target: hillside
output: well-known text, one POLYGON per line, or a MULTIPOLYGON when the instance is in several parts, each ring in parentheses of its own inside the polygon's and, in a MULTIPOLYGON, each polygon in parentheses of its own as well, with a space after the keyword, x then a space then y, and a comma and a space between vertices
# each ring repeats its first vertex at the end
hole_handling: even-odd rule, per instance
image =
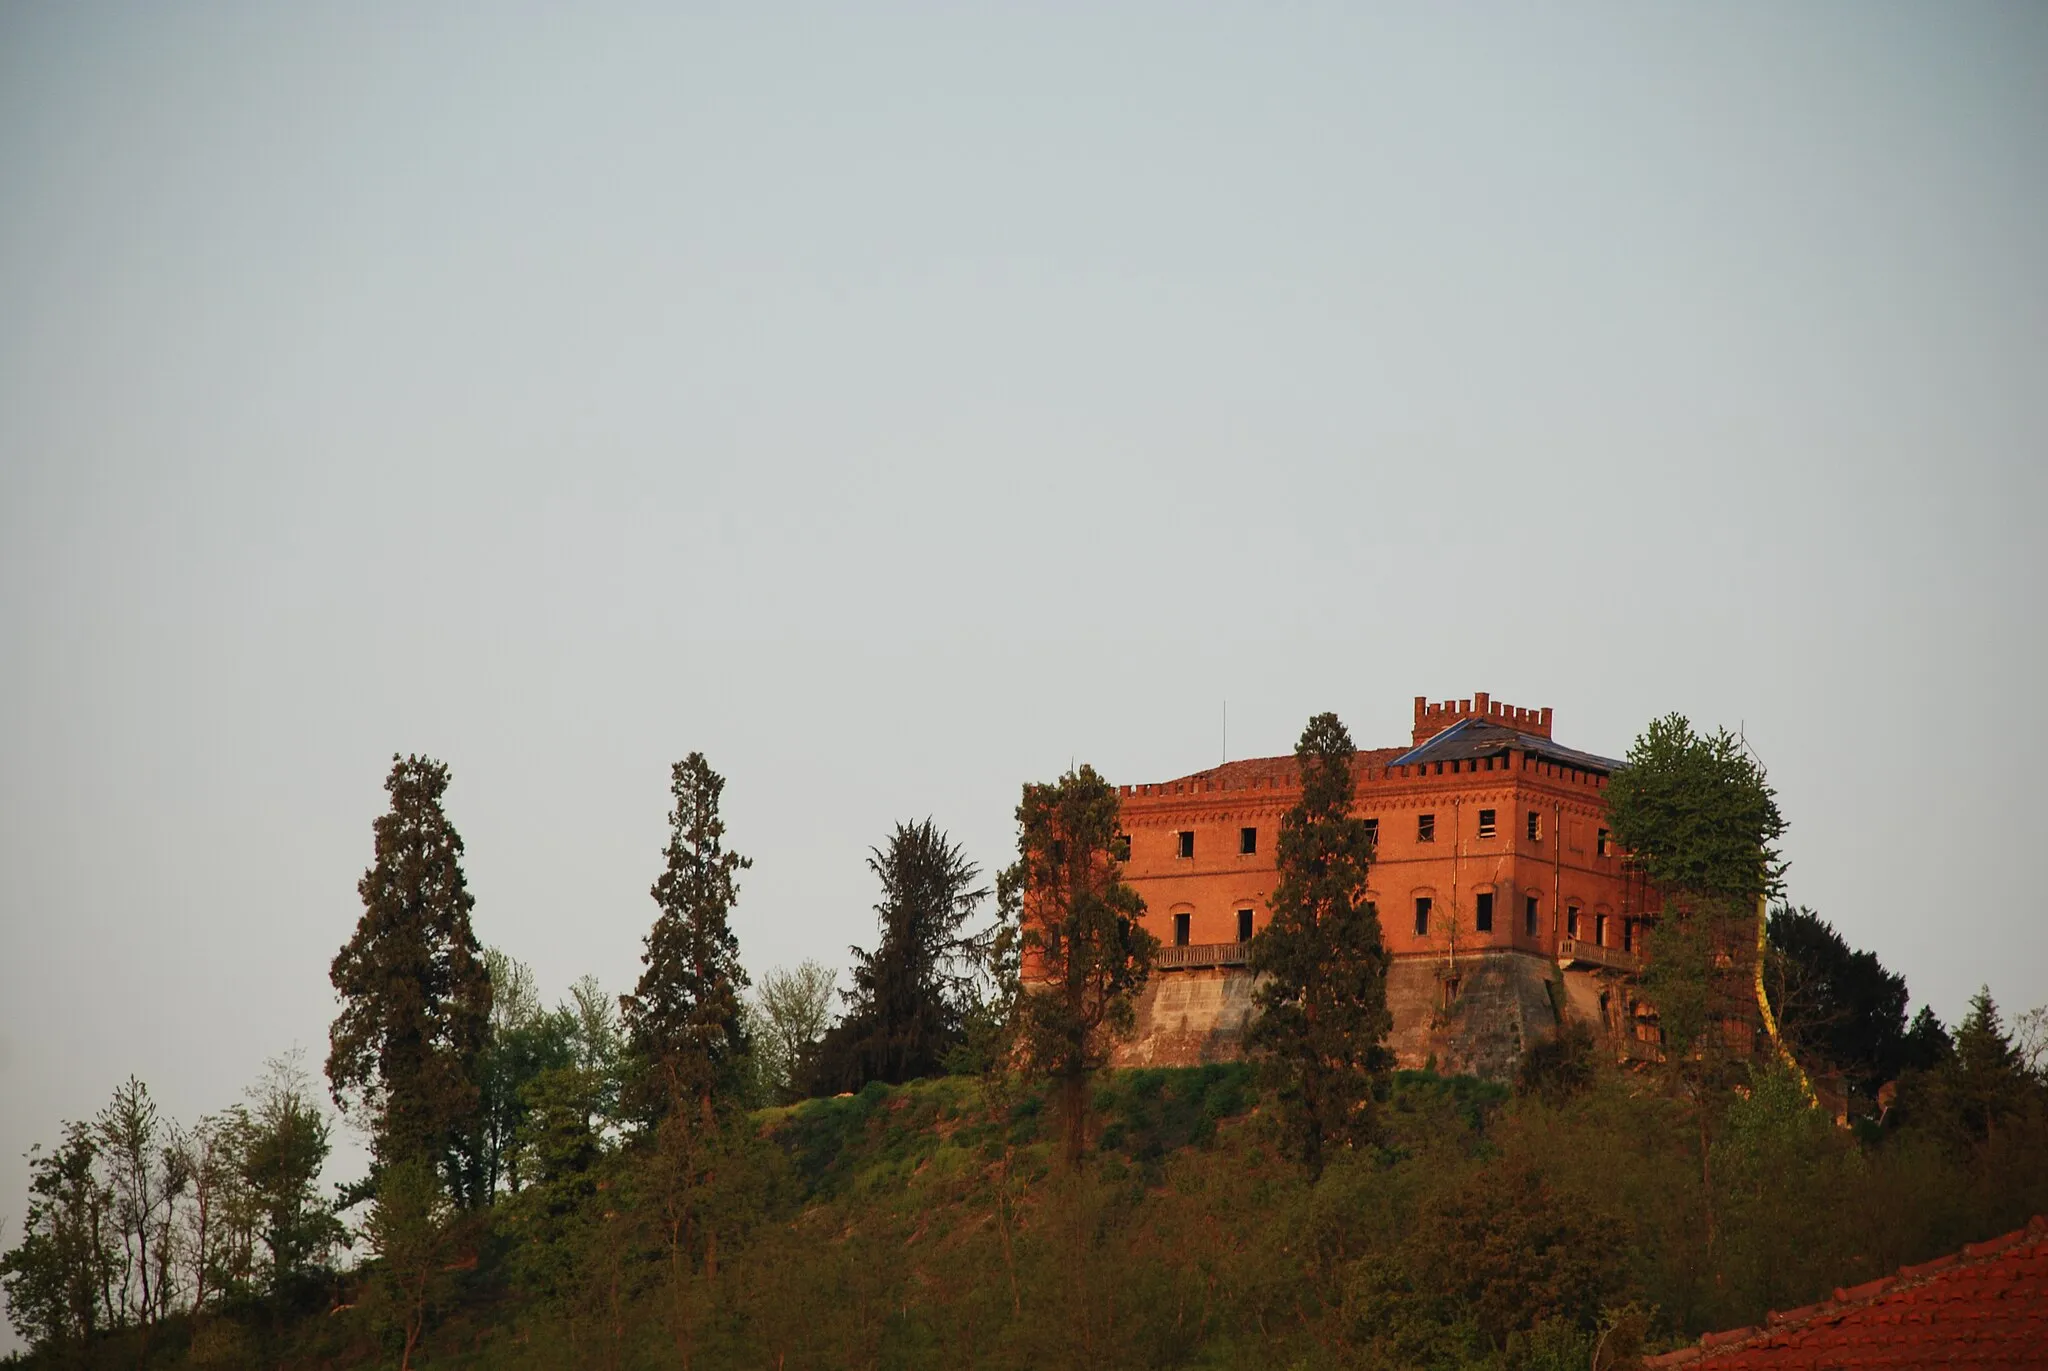
MULTIPOLYGON (((1517 1095, 1472 1079, 1403 1073, 1380 1108, 1380 1146, 1339 1158, 1315 1187, 1276 1153, 1268 1111, 1247 1067, 1111 1072, 1098 1081, 1090 1157, 1077 1177, 1056 1168, 1043 1092, 956 1076, 754 1113, 694 1163, 708 1179, 694 1190, 664 1186, 658 1157, 622 1148, 587 1170, 579 1192, 537 1184, 458 1225, 431 1268, 427 1328, 412 1364, 436 1367, 1416 1366, 1585 1367, 1605 1330, 1607 1350, 1670 1345, 2012 1226, 2048 1204, 2048 1150, 2039 1147, 2039 1112, 1972 1147, 1952 1147, 1931 1127, 1857 1137, 1807 1109, 1790 1080, 1762 1074, 1728 1112, 1715 1146, 1711 1236, 1681 1108, 1634 1076, 1598 1066, 1517 1095)), ((182 1318, 100 1344, 91 1359, 25 1365, 351 1367, 398 1365, 403 1323, 386 1287, 361 1270, 289 1304, 249 1301, 194 1326, 182 1318)))

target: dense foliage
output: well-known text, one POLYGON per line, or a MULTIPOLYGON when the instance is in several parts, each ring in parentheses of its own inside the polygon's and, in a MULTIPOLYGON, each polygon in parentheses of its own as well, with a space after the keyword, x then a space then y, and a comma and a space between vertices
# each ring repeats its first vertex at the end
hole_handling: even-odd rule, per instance
POLYGON ((1149 975, 1159 941, 1139 924, 1144 902, 1122 878, 1118 795, 1116 788, 1085 764, 1050 784, 1026 784, 1017 812, 1019 856, 999 880, 1002 904, 1019 933, 1031 992, 1018 998, 1016 1030, 1024 1064, 1059 1080, 1068 1165, 1078 1165, 1086 1131, 1088 1075, 1104 1063, 1110 1044, 1134 1025, 1134 1001, 1149 975))
MULTIPOLYGON (((1649 1080, 1598 1061, 1578 1088, 1556 1096, 1404 1072, 1392 1081, 1375 1146, 1332 1153, 1318 1184, 1288 1155, 1284 1131, 1247 1066, 1113 1072, 1095 1094, 1098 1129, 1079 1172, 1064 1168, 1055 1093, 961 1076, 763 1111, 728 1136, 700 1204, 725 1243, 715 1275, 697 1260, 677 1283, 669 1253, 660 1150, 647 1139, 583 1129, 575 1107, 536 1109, 534 1181, 490 1211, 486 1229, 404 1222, 365 1234, 382 1256, 336 1281, 334 1299, 291 1318, 258 1301, 211 1301, 205 1319, 178 1312, 156 1328, 148 1365, 367 1367, 395 1364, 412 1336, 415 1364, 475 1368, 1052 1365, 1556 1368, 1589 1366, 1593 1344, 1668 1346, 2014 1227, 2048 1207, 2048 1093, 2039 1077, 1951 1064, 1937 1071, 1914 1118, 1862 1136, 1809 1109, 1790 1077, 1760 1066, 1746 1096, 1730 1096, 1715 1132, 1724 1214, 1715 1257, 1705 1252, 1685 1113, 1649 1080), (1998 1099, 1981 1137, 1984 1099, 1998 1099)), ((137 1366, 140 1329, 100 1338, 95 1366, 137 1366)), ((436 1191, 416 1184, 399 1198, 430 1206, 436 1191)))
POLYGON ((479 1103, 478 1061, 487 1040, 493 990, 469 917, 474 904, 461 865, 463 842, 442 808, 450 771, 431 758, 396 758, 385 784, 391 807, 374 825, 375 861, 357 885, 364 910, 354 934, 334 959, 329 975, 343 1009, 332 1025, 327 1072, 337 1104, 360 1113, 372 1133, 380 1163, 422 1158, 441 1169, 451 1193, 470 1208, 488 1200, 479 1103))
POLYGON ((1864 1101, 1873 1098, 1886 1082, 1896 1080, 1907 1059, 1909 993, 1904 978, 1885 969, 1873 952, 1853 950, 1834 928, 1810 909, 1779 907, 1769 915, 1770 995, 1786 1038, 1800 1058, 1830 1065, 1842 1073, 1843 1087, 1864 1101))
POLYGON ((961 1044, 983 942, 967 928, 988 890, 977 884, 981 870, 928 818, 920 824, 898 824, 885 848, 871 849, 868 866, 881 883, 883 898, 875 907, 880 937, 874 952, 852 947, 852 988, 845 1017, 823 1040, 816 1085, 823 1093, 858 1089, 873 1079, 895 1084, 943 1072, 948 1056, 961 1044))
POLYGON ((663 871, 650 891, 659 913, 645 941, 644 969, 634 994, 621 1003, 639 1072, 633 1096, 644 1118, 655 1121, 686 1103, 708 1112, 714 1100, 731 1089, 745 1046, 740 992, 748 984, 728 917, 738 898, 737 873, 751 862, 725 848, 720 803, 725 783, 698 751, 672 767, 670 830, 663 871))
POLYGON ((1296 747, 1302 797, 1283 817, 1276 852, 1277 883, 1271 899, 1272 919, 1251 941, 1250 968, 1263 978, 1257 993, 1258 1014, 1247 1034, 1248 1047, 1263 1061, 1276 1094, 1290 1150, 1320 1176, 1327 1147, 1364 1143, 1371 1137, 1372 1101, 1393 1063, 1384 1042, 1392 1023, 1385 996, 1389 957, 1381 938, 1377 911, 1365 893, 1374 837, 1368 823, 1353 814, 1353 740, 1335 714, 1325 713, 1311 719, 1296 747))

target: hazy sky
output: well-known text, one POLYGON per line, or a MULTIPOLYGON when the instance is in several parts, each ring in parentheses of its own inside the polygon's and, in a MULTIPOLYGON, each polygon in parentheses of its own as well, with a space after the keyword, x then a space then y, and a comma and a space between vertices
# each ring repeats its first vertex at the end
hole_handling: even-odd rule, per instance
POLYGON ((1981 981, 2012 1011, 2048 1000, 2040 842, 2048 408, 2048 11, 2038 6, 574 6, 8 6, 0 23, 0 974, 0 1243, 24 1207, 22 1151, 138 1073, 181 1118, 229 1104, 279 1050, 324 1054, 330 958, 349 934, 393 751, 445 759, 482 939, 533 963, 550 998, 584 971, 628 988, 653 907, 671 761, 697 747, 726 775, 731 844, 753 858, 735 924, 751 967, 843 955, 873 930, 866 852, 898 820, 933 816, 991 870, 1005 858, 1018 786, 1087 759, 1118 781, 1162 780, 1215 762, 1225 698, 1232 756, 1286 752, 1310 712, 1336 708, 1364 746, 1403 742, 1414 694, 1554 706, 1561 742, 1615 755, 1658 712, 1746 729, 1790 818, 1791 887, 1952 1021, 1981 981))

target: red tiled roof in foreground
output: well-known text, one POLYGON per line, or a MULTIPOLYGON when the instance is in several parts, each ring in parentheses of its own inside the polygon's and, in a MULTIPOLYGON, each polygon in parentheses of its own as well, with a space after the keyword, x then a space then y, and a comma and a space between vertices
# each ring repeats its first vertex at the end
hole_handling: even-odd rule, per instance
POLYGON ((1851 1368, 2048 1368, 2048 1220, 2037 1216, 2023 1229, 1849 1289, 1837 1289, 1830 1300, 1768 1317, 1767 1325, 1704 1335, 1700 1345, 1646 1360, 1649 1368, 1696 1367, 1703 1371, 1847 1371, 1851 1368))

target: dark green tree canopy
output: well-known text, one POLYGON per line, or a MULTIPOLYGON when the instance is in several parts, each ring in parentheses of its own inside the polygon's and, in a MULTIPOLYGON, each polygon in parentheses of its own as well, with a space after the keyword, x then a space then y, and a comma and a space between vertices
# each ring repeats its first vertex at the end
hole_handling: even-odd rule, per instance
POLYGON ((1853 950, 1832 927, 1810 909, 1781 906, 1770 913, 1767 938, 1774 954, 1772 999, 1785 1034, 1804 1055, 1817 1058, 1843 1072, 1851 1086, 1868 1097, 1903 1068, 1906 1046, 1908 990, 1904 978, 1886 970, 1873 952, 1853 950))
POLYGON ((1738 737, 1723 729, 1711 735, 1697 734, 1684 716, 1675 713, 1653 721, 1630 749, 1626 766, 1611 778, 1607 793, 1610 824, 1630 864, 1667 895, 1744 902, 1752 909, 1758 896, 1778 890, 1784 867, 1776 845, 1786 828, 1763 770, 1738 737))
POLYGON ((374 825, 375 861, 357 886, 365 910, 352 937, 333 961, 330 976, 342 1008, 331 1029, 327 1073, 337 1105, 371 1114, 379 1163, 403 1157, 422 1157, 445 1169, 451 1192, 465 1205, 487 1200, 475 1139, 479 1101, 476 1064, 487 1040, 493 989, 469 920, 473 905, 461 864, 464 844, 442 808, 450 771, 438 761, 412 756, 396 759, 385 785, 391 807, 374 825))
POLYGON ((672 766, 670 833, 664 870, 650 890, 659 911, 645 942, 644 969, 633 995, 622 998, 621 1005, 640 1080, 636 1091, 639 1112, 648 1120, 659 1119, 683 1101, 693 1101, 708 1114, 716 1098, 730 1090, 745 1043, 740 992, 749 984, 729 920, 738 895, 736 875, 751 862, 725 848, 720 803, 725 782, 698 751, 672 766))
POLYGON ((1370 1135, 1370 1102, 1391 1071, 1391 1056, 1383 1044, 1392 1024, 1386 1001, 1387 954, 1375 908, 1365 895, 1374 839, 1368 824, 1353 815, 1353 741, 1335 713, 1312 717, 1295 748, 1302 781, 1302 797, 1283 818, 1276 850, 1277 883, 1271 901, 1273 918, 1252 940, 1250 966, 1262 977, 1247 1045, 1262 1058, 1280 1099, 1284 1130, 1296 1155, 1319 1176, 1327 1145, 1362 1141, 1370 1135))
POLYGON ((1062 1080, 1068 1163, 1077 1166, 1083 1147, 1087 1073, 1102 1064, 1110 1043, 1133 1027, 1135 998, 1150 973, 1159 941, 1138 923, 1144 900, 1124 880, 1118 859, 1120 802, 1115 787, 1086 764, 1052 784, 1026 784, 1018 810, 1018 858, 999 880, 999 895, 1007 915, 1020 931, 1027 986, 1018 1006, 1018 1027, 1027 1063, 1062 1080))
POLYGON ((1958 1122, 1968 1134, 1979 1140, 1991 1138, 2005 1122, 2041 1104, 2041 1084, 2028 1071, 2005 1026, 2000 1012, 1986 985, 1972 997, 1969 1011, 1955 1030, 1952 1055, 1941 1069, 1943 1092, 1958 1122))
POLYGON ((980 870, 929 818, 919 824, 898 824, 885 848, 871 849, 868 866, 881 883, 883 899, 875 905, 881 935, 874 953, 855 947, 848 1015, 835 1034, 844 1038, 840 1073, 849 1077, 841 1088, 856 1089, 876 1078, 893 1084, 942 1072, 948 1054, 961 1040, 964 1008, 983 940, 967 934, 966 926, 988 891, 977 883, 980 870))

